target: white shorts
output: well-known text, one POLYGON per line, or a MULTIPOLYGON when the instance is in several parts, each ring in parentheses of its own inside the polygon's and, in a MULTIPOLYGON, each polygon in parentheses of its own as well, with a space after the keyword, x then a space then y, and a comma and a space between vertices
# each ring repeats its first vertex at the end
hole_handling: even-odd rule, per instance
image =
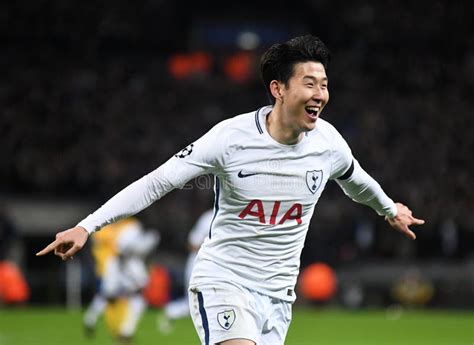
POLYGON ((288 302, 270 297, 248 289, 231 284, 220 283, 218 284, 194 287, 189 290, 189 299, 192 319, 202 345, 211 345, 233 339, 248 339, 259 345, 283 345, 291 320, 292 304, 288 302))
POLYGON ((148 271, 143 261, 135 257, 127 258, 121 260, 117 257, 113 257, 107 262, 105 271, 102 280, 102 292, 106 297, 111 298, 126 295, 137 292, 139 290, 145 287, 148 281, 148 271))

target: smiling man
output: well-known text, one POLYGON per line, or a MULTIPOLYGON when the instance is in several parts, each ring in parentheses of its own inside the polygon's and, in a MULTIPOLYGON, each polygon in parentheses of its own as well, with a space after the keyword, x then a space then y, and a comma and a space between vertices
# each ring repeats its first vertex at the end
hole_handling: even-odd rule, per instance
POLYGON ((416 235, 409 229, 410 225, 424 224, 423 220, 414 218, 406 206, 392 201, 384 192, 378 183, 361 168, 344 139, 334 127, 319 117, 329 99, 327 71, 329 51, 319 38, 308 35, 294 38, 284 43, 273 45, 263 56, 261 62, 262 79, 271 99, 271 105, 220 122, 204 135, 152 172, 124 189, 73 228, 57 234, 56 240, 37 254, 42 255, 53 251, 65 261, 82 248, 89 235, 105 225, 139 212, 172 190, 201 175, 212 173, 215 177, 215 197, 214 214, 207 237, 197 256, 190 283, 189 296, 192 318, 202 344, 249 345, 283 345, 291 320, 291 307, 296 298, 294 290, 299 270, 301 253, 310 221, 316 204, 327 182, 333 179, 353 201, 369 206, 386 219, 393 228, 414 240, 416 235))

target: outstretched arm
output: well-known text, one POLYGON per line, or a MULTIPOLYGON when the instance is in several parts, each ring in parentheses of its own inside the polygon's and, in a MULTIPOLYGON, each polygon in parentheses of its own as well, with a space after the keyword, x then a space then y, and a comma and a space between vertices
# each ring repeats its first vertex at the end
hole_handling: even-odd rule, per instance
MULTIPOLYGON (((135 214, 147 207, 167 193, 178 186, 180 181, 176 178, 170 179, 172 169, 176 167, 169 161, 159 168, 128 186, 111 198, 95 212, 91 214, 74 227, 56 234, 56 239, 36 255, 40 256, 52 252, 54 249, 54 254, 65 260, 69 259, 82 248, 87 240, 88 235, 100 229, 104 226, 115 222, 119 220, 135 214)), ((186 173, 194 173, 196 169, 188 169, 186 173)), ((186 179, 187 175, 181 173, 186 179)))
MULTIPOLYGON (((170 191, 178 186, 180 181, 177 178, 171 179, 171 171, 176 167, 169 161, 159 168, 128 186, 114 196, 103 205, 96 211, 88 216, 73 228, 57 233, 55 240, 37 254, 39 256, 52 252, 63 260, 69 259, 82 248, 87 240, 89 234, 100 229, 106 225, 135 214, 144 209, 170 191)), ((195 172, 191 169, 187 169, 187 174, 195 172)), ((187 175, 181 173, 186 179, 187 175)))
POLYGON ((158 168, 125 188, 114 196, 98 209, 80 222, 73 228, 58 233, 55 240, 37 254, 39 256, 44 255, 53 251, 58 256, 65 260, 69 259, 83 247, 89 235, 107 225, 137 213, 144 209, 162 197, 173 189, 182 187, 186 182, 198 176, 209 173, 215 173, 224 154, 224 145, 220 144, 222 136, 220 132, 225 122, 221 122, 194 143, 174 156, 158 168))
POLYGON ((35 255, 39 256, 44 255, 53 251, 55 255, 59 256, 63 260, 69 259, 82 248, 87 240, 88 235, 108 224, 114 223, 118 220, 135 214, 147 207, 156 200, 174 188, 175 184, 171 183, 167 177, 170 164, 164 163, 160 168, 136 181, 122 190, 109 200, 96 211, 87 217, 74 227, 56 234, 56 240, 35 255))
POLYGON ((49 253, 53 251, 55 255, 59 256, 63 261, 70 259, 72 259, 74 254, 78 252, 83 247, 86 242, 88 238, 89 234, 86 229, 80 226, 76 226, 76 227, 60 232, 56 234, 56 239, 46 247, 36 254, 36 256, 41 256, 49 253))
POLYGON ((385 220, 396 230, 407 236, 407 237, 415 241, 416 237, 414 232, 408 226, 415 225, 421 225, 425 223, 424 220, 413 217, 412 212, 408 207, 400 203, 396 203, 397 210, 397 214, 395 217, 391 218, 386 215, 385 220))
POLYGON ((385 193, 378 183, 360 167, 358 162, 354 159, 352 168, 349 175, 335 180, 346 194, 353 200, 371 207, 380 215, 383 215, 390 225, 396 230, 400 232, 412 240, 416 239, 416 236, 409 226, 414 225, 419 225, 424 224, 424 220, 413 217, 412 212, 408 207, 400 203, 394 203, 385 193))

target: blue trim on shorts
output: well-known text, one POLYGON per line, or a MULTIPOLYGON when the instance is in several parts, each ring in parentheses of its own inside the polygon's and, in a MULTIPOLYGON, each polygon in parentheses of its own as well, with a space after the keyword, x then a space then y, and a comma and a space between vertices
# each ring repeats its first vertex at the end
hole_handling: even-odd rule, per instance
POLYGON ((207 314, 204 307, 203 296, 201 292, 197 292, 198 299, 199 309, 205 334, 205 345, 209 345, 209 326, 208 321, 207 314))

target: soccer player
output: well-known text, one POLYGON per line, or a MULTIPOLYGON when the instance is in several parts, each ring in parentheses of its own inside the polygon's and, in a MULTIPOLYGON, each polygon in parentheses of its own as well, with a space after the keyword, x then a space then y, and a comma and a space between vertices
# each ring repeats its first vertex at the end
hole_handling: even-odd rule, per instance
POLYGON ((415 218, 407 206, 392 201, 373 178, 367 174, 353 156, 347 143, 335 128, 320 116, 329 99, 327 68, 329 61, 329 52, 324 43, 317 37, 306 35, 273 45, 263 54, 260 65, 263 81, 272 101, 271 105, 220 122, 199 139, 185 148, 155 170, 124 189, 73 228, 57 234, 55 240, 37 254, 43 255, 52 251, 64 260, 70 259, 85 243, 89 235, 104 225, 138 212, 162 197, 167 193, 199 175, 211 174, 215 176, 215 211, 208 238, 201 247, 195 262, 189 292, 191 315, 202 344, 247 345, 256 344, 283 345, 291 319, 291 309, 296 297, 294 290, 299 270, 301 252, 314 208, 327 182, 333 179, 351 199, 371 207, 395 229, 413 240, 416 236, 409 226, 423 224, 423 220, 415 218))
POLYGON ((168 333, 172 330, 172 323, 176 320, 190 315, 188 296, 188 288, 191 277, 192 271, 197 253, 205 239, 209 235, 210 225, 214 216, 214 210, 211 209, 204 212, 198 219, 188 234, 188 244, 189 254, 186 262, 184 275, 186 291, 184 297, 177 299, 166 304, 164 311, 164 315, 160 315, 157 320, 157 325, 161 332, 168 333))
POLYGON ((131 217, 106 226, 100 231, 95 232, 91 237, 92 245, 92 255, 94 259, 95 273, 98 281, 97 283, 98 287, 93 299, 85 312, 83 321, 85 327, 86 335, 91 336, 95 333, 95 329, 98 319, 106 309, 107 303, 107 297, 104 288, 103 282, 104 278, 109 281, 113 275, 119 273, 109 269, 115 265, 111 263, 116 261, 119 254, 119 248, 118 243, 122 233, 141 226, 138 220, 131 217))
POLYGON ((122 344, 130 343, 139 321, 146 307, 146 303, 142 294, 142 290, 148 281, 148 269, 146 265, 146 258, 159 242, 159 236, 157 232, 144 229, 143 224, 133 216, 108 225, 92 235, 93 245, 92 250, 96 265, 96 272, 101 281, 99 288, 84 316, 84 324, 87 335, 93 335, 97 321, 101 314, 105 312, 106 323, 112 335, 122 344))

